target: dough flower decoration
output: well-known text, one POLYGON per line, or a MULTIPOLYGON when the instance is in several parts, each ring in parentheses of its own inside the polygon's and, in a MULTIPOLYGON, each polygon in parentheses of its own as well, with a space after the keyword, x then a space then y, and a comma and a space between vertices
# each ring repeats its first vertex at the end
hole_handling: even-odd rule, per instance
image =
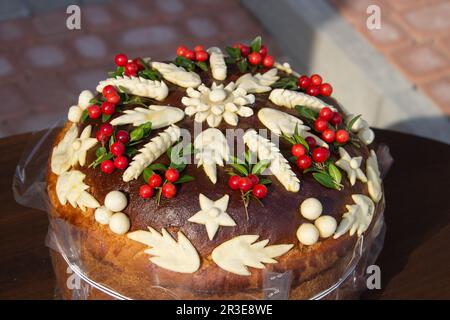
POLYGON ((182 273, 192 273, 198 270, 200 266, 200 258, 195 248, 186 236, 180 231, 178 233, 178 242, 163 228, 161 234, 149 226, 147 231, 139 230, 127 234, 128 238, 151 247, 143 252, 153 256, 149 258, 149 260, 160 267, 169 270, 182 273))
POLYGON ((87 126, 81 133, 80 137, 78 137, 78 129, 75 123, 73 124, 66 133, 64 137, 54 149, 52 154, 51 165, 52 172, 59 175, 67 171, 71 167, 79 163, 81 167, 85 165, 87 151, 97 143, 96 139, 90 137, 92 129, 91 125, 87 126))
POLYGON ((260 237, 257 235, 242 235, 236 237, 221 244, 212 251, 212 259, 219 267, 225 270, 240 275, 247 276, 252 275, 246 266, 260 269, 264 269, 265 267, 263 263, 278 263, 274 258, 282 255, 289 251, 294 246, 291 244, 283 244, 266 246, 269 241, 268 239, 256 242, 255 241, 260 237))
POLYGON ((182 103, 186 106, 185 113, 189 116, 195 115, 194 121, 201 123, 206 120, 210 127, 217 127, 221 123, 222 119, 230 125, 235 126, 238 124, 239 116, 244 117, 249 117, 253 115, 253 109, 246 106, 255 103, 255 96, 252 94, 247 94, 247 91, 241 88, 237 88, 235 83, 231 82, 226 86, 219 84, 213 83, 210 89, 203 84, 199 86, 197 90, 189 87, 186 92, 188 96, 182 98, 182 103))
POLYGON ((272 90, 271 85, 276 82, 279 78, 277 75, 277 68, 273 68, 263 74, 259 73, 253 75, 249 73, 243 75, 237 79, 236 84, 241 88, 245 89, 249 93, 264 93, 272 90))
POLYGON ((339 146, 339 153, 341 158, 337 162, 336 160, 336 165, 342 169, 346 172, 351 185, 353 186, 358 178, 361 182, 367 182, 367 178, 363 172, 360 167, 362 160, 362 156, 355 157, 351 157, 345 149, 339 146))
POLYGON ((355 194, 351 196, 355 204, 353 205, 346 205, 347 212, 343 214, 343 217, 333 237, 336 239, 338 238, 348 231, 349 231, 351 236, 357 232, 358 237, 367 230, 372 220, 375 210, 375 206, 372 200, 368 197, 364 195, 360 194, 355 194))
POLYGON ((58 176, 56 186, 56 193, 59 200, 62 205, 66 205, 68 201, 74 208, 79 207, 83 212, 88 208, 97 208, 101 206, 96 199, 89 193, 85 190, 89 189, 89 186, 84 183, 85 174, 77 170, 70 170, 72 171, 65 172, 58 176))
POLYGON ((187 220, 191 222, 205 225, 207 232, 209 240, 213 239, 220 226, 235 226, 236 224, 226 211, 228 206, 229 196, 225 195, 219 199, 215 201, 211 200, 204 195, 200 193, 199 196, 199 202, 201 210, 187 220))

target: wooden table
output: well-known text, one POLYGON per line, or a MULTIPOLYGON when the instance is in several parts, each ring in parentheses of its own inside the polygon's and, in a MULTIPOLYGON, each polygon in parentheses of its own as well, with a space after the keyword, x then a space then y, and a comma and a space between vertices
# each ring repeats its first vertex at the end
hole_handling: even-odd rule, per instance
MULTIPOLYGON (((368 291, 362 295, 366 299, 385 299, 450 298, 450 251, 448 247, 450 240, 450 146, 430 140, 400 133, 377 130, 377 140, 388 143, 395 161, 385 181, 387 231, 384 248, 377 262, 381 269, 382 281, 382 290, 368 291)), ((20 206, 14 200, 11 188, 12 177, 24 147, 31 137, 28 133, 0 140, 0 164, 2 173, 0 177, 0 202, 3 209, 0 218, 0 299, 53 299, 55 282, 48 251, 44 244, 47 228, 47 217, 44 212, 20 206)))

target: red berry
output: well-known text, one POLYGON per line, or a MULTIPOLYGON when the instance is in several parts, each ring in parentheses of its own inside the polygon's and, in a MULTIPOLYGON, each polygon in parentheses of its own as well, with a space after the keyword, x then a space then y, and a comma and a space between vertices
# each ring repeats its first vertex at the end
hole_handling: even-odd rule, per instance
POLYGON ((310 136, 307 136, 305 139, 306 143, 307 142, 310 149, 314 148, 317 144, 317 142, 314 137, 310 136))
POLYGON ((228 186, 229 184, 230 189, 234 190, 238 190, 239 188, 239 184, 240 176, 236 175, 234 175, 230 177, 228 181, 228 186))
POLYGON ((195 52, 204 51, 204 47, 201 45, 196 45, 194 48, 194 50, 195 52))
POLYGON ((336 142, 342 144, 346 143, 349 139, 349 135, 347 131, 345 130, 338 130, 336 133, 336 142))
POLYGON ((311 78, 311 83, 314 85, 318 86, 322 84, 322 78, 321 76, 317 74, 313 74, 310 78, 311 78))
POLYGON ((105 135, 101 130, 98 130, 96 134, 96 138, 98 142, 103 143, 107 141, 109 137, 110 136, 105 135))
POLYGON ((240 44, 239 47, 241 52, 241 56, 243 57, 247 57, 250 53, 250 47, 242 44, 240 44))
POLYGON ((128 143, 130 139, 130 137, 127 131, 123 130, 118 130, 116 134, 116 140, 124 144, 128 143))
POLYGON ((258 65, 260 64, 262 59, 260 54, 256 52, 252 52, 248 57, 249 61, 250 64, 254 65, 258 65))
POLYGON ((138 71, 138 66, 135 62, 131 61, 133 62, 128 62, 125 66, 125 75, 130 76, 136 76, 136 75, 138 71))
POLYGON ((188 50, 184 53, 184 57, 190 60, 194 60, 195 58, 195 52, 192 50, 188 50))
POLYGON ((195 52, 195 59, 198 61, 203 62, 201 61, 206 61, 208 58, 208 53, 205 51, 199 51, 195 52))
POLYGON ((173 168, 169 168, 165 173, 165 178, 170 182, 176 182, 179 178, 179 174, 178 170, 177 170, 173 168))
POLYGON ((253 196, 257 197, 256 198, 260 199, 264 198, 267 194, 268 191, 266 186, 262 184, 257 184, 253 187, 252 192, 253 196))
POLYGON ((265 45, 261 45, 259 53, 260 54, 262 58, 266 57, 268 52, 267 47, 265 45))
POLYGON ((137 65, 138 69, 138 71, 144 70, 145 68, 144 64, 142 63, 142 59, 138 57, 138 58, 133 59, 132 61, 137 65))
POLYGON ((291 149, 291 154, 296 157, 299 157, 306 154, 306 149, 303 145, 299 144, 294 144, 291 149))
POLYGON ((333 90, 331 85, 327 83, 323 83, 325 84, 321 84, 319 88, 320 90, 320 95, 325 96, 329 96, 331 95, 333 90))
POLYGON ((177 191, 175 185, 171 184, 173 183, 167 182, 169 183, 165 183, 162 187, 162 195, 166 198, 173 198, 176 194, 177 191))
POLYGON ((334 112, 332 117, 330 121, 330 123, 336 126, 337 125, 339 125, 342 121, 342 117, 338 112, 334 112))
POLYGON ((263 62, 262 63, 264 67, 268 68, 272 67, 274 63, 274 59, 273 56, 268 55, 263 58, 263 62))
POLYGON ((154 193, 154 189, 148 185, 142 185, 139 190, 139 193, 142 198, 147 199, 152 197, 154 193))
POLYGON ((109 160, 104 160, 101 164, 101 170, 103 173, 110 174, 113 172, 115 167, 113 161, 109 160))
POLYGON ((127 157, 122 155, 123 156, 118 156, 114 161, 114 166, 118 169, 125 169, 128 165, 128 161, 127 157))
POLYGON ((118 93, 116 92, 117 93, 113 93, 105 97, 107 101, 114 104, 118 104, 120 101, 120 97, 118 93))
POLYGON ((249 191, 252 187, 252 182, 250 178, 246 177, 241 177, 239 180, 239 189, 244 192, 245 192, 249 191))
POLYGON ((127 56, 124 54, 120 53, 116 55, 114 59, 116 65, 119 66, 125 66, 127 64, 128 60, 127 56))
POLYGON ((259 183, 259 178, 254 174, 250 174, 247 176, 251 181, 253 186, 259 183))
POLYGON ((110 115, 114 114, 115 110, 115 105, 113 103, 106 101, 107 102, 102 103, 101 109, 103 114, 110 115))
POLYGON ((314 96, 318 96, 319 94, 319 87, 315 85, 311 85, 306 89, 306 93, 309 95, 314 96))
POLYGON ((333 116, 334 113, 333 112, 329 107, 325 107, 321 109, 319 113, 319 118, 323 119, 327 121, 330 121, 333 116))
POLYGON ((151 187, 155 188, 160 186, 162 184, 162 180, 161 176, 155 173, 151 175, 148 181, 148 185, 151 187))
POLYGON ((178 47, 176 51, 177 56, 184 56, 184 55, 188 49, 184 46, 182 45, 178 47))
POLYGON ((317 148, 313 150, 312 155, 313 160, 316 162, 320 163, 325 162, 328 158, 330 154, 329 150, 327 148, 321 147, 317 147, 317 148))
POLYGON ((109 123, 106 123, 101 125, 98 132, 101 132, 101 134, 107 137, 109 137, 113 134, 114 130, 113 126, 109 123))
POLYGON ((304 170, 310 167, 312 162, 310 157, 306 154, 304 155, 299 156, 296 162, 297 165, 299 169, 304 170))
POLYGON ((322 138, 325 142, 330 143, 332 143, 335 139, 335 131, 331 129, 327 129, 322 132, 322 138))
POLYGON ((99 106, 97 105, 92 105, 88 107, 88 114, 91 119, 96 119, 100 117, 101 115, 101 110, 99 106))
POLYGON ((299 77, 297 83, 300 88, 305 90, 310 86, 311 82, 310 78, 304 75, 303 75, 299 77))
POLYGON ((316 119, 315 124, 314 123, 316 131, 321 132, 323 132, 326 128, 327 130, 328 123, 327 121, 321 118, 317 118, 319 119, 316 119))
POLYGON ((113 155, 117 157, 123 155, 125 151, 125 147, 123 143, 118 141, 116 142, 114 142, 110 147, 110 151, 113 155))
POLYGON ((114 93, 118 93, 117 92, 114 86, 110 85, 106 85, 103 89, 102 91, 102 95, 105 97, 114 93))

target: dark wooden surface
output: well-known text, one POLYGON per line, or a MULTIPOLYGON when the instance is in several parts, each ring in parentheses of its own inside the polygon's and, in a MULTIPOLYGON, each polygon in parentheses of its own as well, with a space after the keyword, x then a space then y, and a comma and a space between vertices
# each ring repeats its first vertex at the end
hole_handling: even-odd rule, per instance
MULTIPOLYGON (((450 191, 450 146, 430 140, 393 132, 377 130, 377 140, 388 144, 395 161, 385 181, 387 231, 384 248, 377 262, 381 269, 382 289, 365 292, 362 297, 366 299, 420 299, 450 298, 450 191)), ((44 244, 47 227, 47 218, 44 212, 20 206, 14 200, 11 185, 16 165, 26 144, 30 138, 29 134, 0 139, 0 165, 2 173, 0 177, 0 203, 2 208, 0 218, 0 299, 52 299, 54 295, 54 277, 48 251, 44 244)))

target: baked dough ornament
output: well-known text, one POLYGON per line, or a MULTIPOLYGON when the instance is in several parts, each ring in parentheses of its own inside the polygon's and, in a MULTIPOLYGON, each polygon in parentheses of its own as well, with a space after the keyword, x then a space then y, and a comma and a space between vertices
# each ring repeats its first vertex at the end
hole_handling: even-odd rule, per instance
POLYGON ((208 128, 200 133, 194 140, 194 149, 196 150, 195 157, 198 162, 198 167, 202 166, 206 174, 214 185, 217 181, 217 165, 222 166, 224 165, 224 161, 228 161, 230 152, 226 138, 220 130, 215 128, 208 128))
MULTIPOLYGON (((349 129, 353 132, 356 133, 363 143, 367 145, 372 143, 375 139, 375 135, 372 129, 370 129, 369 124, 365 120, 360 117, 351 125, 353 126, 349 129)), ((350 122, 355 116, 354 114, 347 114, 345 118, 347 124, 351 123, 350 122)))
POLYGON ((227 67, 226 65, 224 56, 220 48, 216 47, 212 47, 207 50, 207 51, 209 55, 209 61, 213 78, 220 81, 225 80, 227 75, 227 67))
POLYGON ((254 243, 260 237, 257 235, 242 235, 236 237, 221 244, 212 251, 212 260, 221 268, 232 273, 244 276, 252 275, 251 274, 247 267, 251 267, 260 269, 264 269, 265 267, 263 263, 278 263, 274 258, 282 255, 289 251, 294 246, 291 244, 283 244, 266 246, 270 240, 267 239, 254 243))
POLYGON ((83 90, 80 94, 78 98, 78 105, 71 106, 69 109, 68 116, 68 120, 75 123, 78 123, 81 119, 83 111, 84 110, 91 104, 90 102, 94 97, 93 93, 89 90, 83 90))
POLYGON ((168 81, 176 85, 186 88, 192 87, 193 88, 197 87, 201 84, 201 80, 200 76, 196 73, 191 71, 187 71, 183 68, 179 67, 172 63, 151 62, 151 66, 155 69, 160 72, 163 77, 168 81))
POLYGON ((175 107, 155 105, 150 105, 148 108, 138 107, 131 110, 126 110, 123 112, 124 114, 112 120, 110 123, 114 126, 129 124, 132 124, 136 127, 151 121, 152 129, 157 129, 165 127, 175 123, 183 119, 184 117, 184 111, 180 109, 175 107))
POLYGON ((128 94, 129 93, 138 96, 151 98, 159 101, 163 100, 168 96, 169 90, 167 86, 164 81, 152 80, 147 79, 140 77, 117 76, 116 78, 109 78, 99 83, 96 88, 97 92, 102 92, 103 88, 108 85, 112 85, 116 87, 126 88, 128 94))
POLYGON ((89 189, 89 186, 84 183, 85 174, 77 170, 71 170, 63 173, 57 177, 56 189, 56 193, 59 200, 62 205, 64 205, 68 202, 75 208, 79 207, 82 211, 86 211, 86 208, 97 208, 101 206, 96 199, 89 193, 85 190, 89 189))
POLYGON ((282 111, 271 108, 263 108, 257 113, 258 117, 262 124, 266 127, 272 132, 277 135, 293 136, 295 132, 297 127, 298 134, 304 138, 309 136, 313 137, 316 141, 318 145, 323 147, 328 148, 328 144, 315 135, 309 132, 310 128, 308 126, 304 125, 302 120, 296 117, 282 111))
POLYGON ((230 217, 226 211, 228 206, 229 196, 225 195, 219 199, 215 201, 211 200, 204 195, 200 193, 199 196, 199 202, 201 210, 187 220, 191 222, 205 225, 207 232, 209 240, 213 239, 220 226, 236 226, 235 221, 230 217))
POLYGON ((319 111, 323 108, 326 107, 330 108, 333 111, 338 111, 334 107, 327 104, 321 100, 315 97, 308 95, 304 93, 290 90, 286 89, 274 89, 269 96, 269 100, 278 106, 282 106, 287 108, 292 109, 297 105, 299 105, 319 111))
POLYGON ((298 192, 300 188, 300 181, 292 170, 288 162, 281 153, 274 143, 267 139, 257 134, 255 130, 252 129, 247 131, 243 136, 244 143, 248 146, 249 150, 257 154, 259 160, 266 160, 270 161, 269 169, 280 182, 285 187, 287 191, 298 192))
POLYGON ((244 117, 249 117, 253 115, 253 109, 246 106, 255 102, 255 96, 247 93, 243 88, 236 88, 235 83, 231 82, 226 86, 214 82, 210 89, 203 84, 199 86, 197 90, 189 87, 186 92, 188 96, 181 99, 182 103, 186 106, 185 113, 189 116, 195 115, 194 120, 199 123, 206 121, 210 127, 217 127, 221 123, 222 119, 230 125, 235 126, 238 124, 239 116, 244 117))
POLYGON ((344 214, 342 219, 333 237, 336 239, 338 238, 348 231, 351 237, 356 231, 359 238, 363 232, 366 231, 372 220, 375 210, 375 206, 372 200, 368 197, 364 195, 360 194, 353 194, 352 198, 356 205, 347 205, 346 207, 348 211, 344 214))
POLYGON ((87 151, 97 144, 97 139, 91 137, 92 126, 90 125, 84 128, 79 138, 77 138, 78 134, 78 129, 75 122, 68 130, 63 138, 53 150, 51 160, 51 169, 53 173, 59 175, 67 171, 71 167, 79 163, 81 167, 85 165, 87 151))
POLYGON ((236 80, 236 84, 239 88, 243 88, 249 93, 264 93, 272 90, 271 85, 276 82, 279 78, 277 75, 277 68, 273 68, 263 74, 259 73, 253 75, 249 73, 243 75, 236 80))
POLYGON ((370 196, 375 203, 379 202, 382 196, 381 181, 381 177, 380 172, 378 167, 378 163, 376 154, 374 150, 370 150, 370 156, 366 160, 366 170, 368 190, 370 196))
POLYGON ((352 158, 344 148, 339 147, 339 153, 341 158, 334 163, 346 172, 351 185, 353 186, 358 178, 361 182, 367 182, 367 178, 363 172, 360 167, 362 160, 362 156, 354 157, 352 158))
POLYGON ((149 260, 160 267, 169 270, 182 273, 192 273, 198 270, 200 266, 200 258, 195 248, 189 240, 184 235, 180 230, 177 234, 178 240, 177 242, 163 227, 161 234, 149 226, 148 231, 138 230, 127 234, 128 238, 151 247, 143 252, 153 256, 149 258, 149 260))
POLYGON ((151 141, 146 144, 140 149, 138 154, 134 156, 129 166, 125 171, 123 175, 123 181, 127 182, 138 178, 145 168, 158 158, 180 139, 181 132, 179 127, 172 125, 162 132, 157 136, 151 139, 151 141))

